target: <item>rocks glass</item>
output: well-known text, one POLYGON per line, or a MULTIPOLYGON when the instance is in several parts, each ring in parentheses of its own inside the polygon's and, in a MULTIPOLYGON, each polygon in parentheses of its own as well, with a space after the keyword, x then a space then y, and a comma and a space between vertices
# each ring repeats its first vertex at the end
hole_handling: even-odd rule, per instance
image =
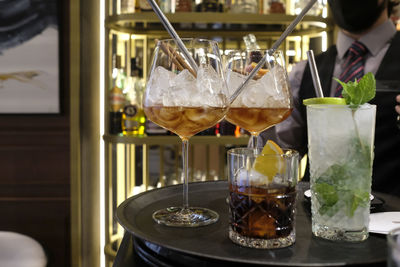
POLYGON ((235 148, 228 151, 229 189, 230 193, 229 200, 230 214, 229 233, 229 237, 233 242, 243 246, 264 249, 286 247, 292 245, 295 241, 295 228, 296 186, 299 176, 299 153, 293 150, 284 150, 282 154, 262 154, 261 149, 243 148, 235 148), (269 176, 260 173, 254 169, 256 159, 268 169, 269 176))

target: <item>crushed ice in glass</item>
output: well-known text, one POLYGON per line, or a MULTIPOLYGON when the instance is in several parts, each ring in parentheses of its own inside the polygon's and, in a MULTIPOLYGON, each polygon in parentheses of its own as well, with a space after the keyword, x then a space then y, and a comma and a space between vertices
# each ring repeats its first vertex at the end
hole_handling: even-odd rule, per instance
POLYGON ((227 100, 226 96, 227 92, 226 86, 223 80, 211 66, 199 67, 197 74, 197 79, 186 69, 177 74, 167 70, 163 66, 158 66, 153 72, 147 86, 152 89, 152 94, 148 98, 147 105, 180 106, 196 107, 203 106, 206 102, 208 106, 215 107, 219 107, 226 106, 227 100))
MULTIPOLYGON (((250 80, 243 91, 232 104, 233 107, 278 107, 287 106, 290 96, 287 80, 285 72, 281 66, 278 65, 257 80, 250 80)), ((243 83, 247 76, 228 69, 226 76, 229 94, 231 96, 242 83, 243 83)))

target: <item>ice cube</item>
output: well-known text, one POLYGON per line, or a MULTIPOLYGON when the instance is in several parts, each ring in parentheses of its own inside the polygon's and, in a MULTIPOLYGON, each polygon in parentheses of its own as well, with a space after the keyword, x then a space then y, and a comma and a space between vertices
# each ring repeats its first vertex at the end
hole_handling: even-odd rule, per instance
POLYGON ((152 91, 148 94, 148 98, 147 101, 149 105, 158 105, 162 104, 163 97, 164 95, 168 90, 170 81, 173 80, 176 75, 172 72, 168 71, 168 70, 161 66, 158 66, 153 72, 147 85, 147 91, 150 87, 152 91))
POLYGON ((287 74, 285 69, 280 65, 275 65, 277 66, 273 67, 271 72, 273 73, 275 80, 277 93, 272 95, 276 98, 274 99, 287 100, 290 98, 289 84, 287 74))
MULTIPOLYGON (((284 107, 288 106, 290 99, 289 89, 288 89, 285 72, 281 66, 276 66, 273 70, 268 72, 258 80, 250 80, 242 92, 237 98, 232 105, 234 107, 268 107, 284 107)), ((227 80, 229 92, 229 96, 233 94, 239 86, 243 83, 247 76, 241 74, 230 70, 227 70, 227 80)))
POLYGON ((223 96, 228 94, 227 90, 226 85, 222 78, 215 70, 212 66, 208 65, 204 65, 199 68, 197 74, 197 80, 196 84, 199 91, 197 94, 202 96, 200 99, 195 99, 201 101, 202 104, 207 103, 208 106, 220 107, 226 105, 226 100, 223 96))
POLYGON ((306 113, 308 117, 309 141, 309 150, 311 165, 318 168, 314 169, 315 176, 319 176, 327 170, 331 166, 335 164, 342 165, 349 161, 353 156, 350 152, 351 144, 356 138, 356 133, 352 116, 351 109, 336 108, 338 109, 321 109, 306 113), (339 120, 345 127, 335 127, 335 126, 339 120))
POLYGON ((274 73, 271 71, 269 71, 258 80, 258 83, 260 83, 260 88, 261 86, 263 87, 265 92, 263 93, 265 94, 272 97, 278 93, 279 93, 276 87, 276 84, 274 76, 273 78, 274 73))
POLYGON ((192 85, 196 80, 194 76, 186 69, 184 69, 178 74, 170 81, 171 86, 184 86, 187 84, 188 84, 192 85))
MULTIPOLYGON (((265 97, 259 93, 263 93, 263 89, 258 86, 255 80, 250 80, 249 82, 241 93, 232 104, 233 107, 241 107, 245 106, 250 107, 260 107, 265 97)), ((246 80, 247 76, 228 69, 226 77, 227 81, 228 91, 230 96, 234 94, 234 93, 242 84, 246 80)))
POLYGON ((246 76, 231 70, 232 69, 228 69, 226 73, 226 77, 228 89, 229 96, 233 95, 233 94, 239 86, 243 83, 246 78, 246 76))
POLYGON ((186 69, 182 70, 178 75, 160 66, 159 65, 154 71, 149 80, 147 87, 152 89, 147 101, 151 106, 156 104, 166 106, 185 106, 198 107, 206 105, 216 107, 227 106, 227 92, 226 85, 222 78, 218 75, 212 67, 208 66, 199 68, 197 75, 197 79, 186 69))
POLYGON ((268 98, 267 92, 267 88, 261 79, 259 80, 250 80, 250 81, 246 86, 246 87, 240 96, 242 102, 244 106, 249 107, 266 107, 267 98, 268 98))
POLYGON ((264 175, 258 172, 251 168, 249 169, 245 168, 247 167, 243 167, 239 169, 235 175, 236 182, 238 186, 261 186, 266 185, 270 182, 268 182, 268 178, 264 175))
POLYGON ((170 80, 168 89, 163 98, 163 106, 189 106, 191 102, 190 101, 192 95, 196 93, 197 89, 196 88, 196 80, 194 76, 186 69, 184 70, 170 80))

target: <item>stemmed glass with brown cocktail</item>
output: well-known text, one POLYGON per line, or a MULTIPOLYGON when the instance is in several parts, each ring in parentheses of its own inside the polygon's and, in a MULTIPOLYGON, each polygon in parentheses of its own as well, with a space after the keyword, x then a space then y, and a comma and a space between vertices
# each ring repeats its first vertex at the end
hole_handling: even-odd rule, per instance
POLYGON ((218 218, 218 214, 210 209, 198 207, 190 207, 188 203, 188 153, 189 139, 195 134, 211 127, 223 119, 228 109, 229 101, 218 45, 215 41, 191 38, 183 39, 182 41, 197 65, 195 70, 174 39, 158 41, 154 51, 149 80, 144 96, 143 104, 145 113, 148 119, 178 135, 182 139, 183 205, 178 207, 169 207, 153 212, 153 219, 158 223, 170 226, 195 227, 216 222, 218 218))
POLYGON ((245 80, 261 59, 266 56, 265 63, 253 78, 249 82, 244 89, 231 104, 226 119, 230 122, 250 132, 252 139, 252 147, 257 148, 257 136, 263 131, 283 121, 290 115, 293 108, 292 98, 290 90, 282 51, 278 50, 272 52, 268 50, 234 50, 227 55, 226 79, 230 95, 232 95, 236 90, 245 80))

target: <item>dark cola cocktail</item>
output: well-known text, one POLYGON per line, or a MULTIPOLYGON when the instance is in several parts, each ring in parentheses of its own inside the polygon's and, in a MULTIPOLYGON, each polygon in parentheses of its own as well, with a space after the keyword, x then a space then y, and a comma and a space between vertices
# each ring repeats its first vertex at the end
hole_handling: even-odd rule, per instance
POLYGON ((234 149, 228 152, 229 176, 229 206, 230 212, 229 237, 233 242, 243 246, 258 248, 277 248, 291 246, 295 241, 295 222, 296 200, 296 186, 298 174, 298 153, 291 151, 287 154, 263 154, 259 155, 255 154, 253 149, 243 148, 239 149, 234 149), (258 156, 266 158, 260 161, 262 168, 254 167, 258 156), (264 168, 263 164, 270 164, 273 166, 264 168), (271 169, 277 170, 272 172, 271 169))

